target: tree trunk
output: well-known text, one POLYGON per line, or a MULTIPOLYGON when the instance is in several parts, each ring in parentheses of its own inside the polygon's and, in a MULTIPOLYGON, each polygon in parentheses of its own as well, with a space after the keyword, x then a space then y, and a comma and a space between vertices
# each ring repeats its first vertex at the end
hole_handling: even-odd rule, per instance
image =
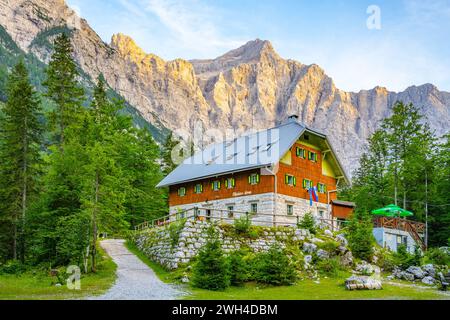
POLYGON ((93 236, 92 257, 92 272, 96 272, 96 252, 97 232, 97 220, 96 222, 97 215, 97 211, 99 195, 99 174, 97 169, 95 179, 95 199, 93 211, 93 236))
POLYGON ((23 140, 24 146, 23 144, 24 149, 23 156, 23 170, 22 174, 23 174, 22 197, 22 210, 21 233, 21 261, 25 263, 25 222, 27 206, 27 195, 28 189, 27 180, 27 168, 28 164, 27 159, 28 147, 28 143, 26 134, 27 126, 27 119, 25 119, 25 123, 24 130, 25 131, 23 140))

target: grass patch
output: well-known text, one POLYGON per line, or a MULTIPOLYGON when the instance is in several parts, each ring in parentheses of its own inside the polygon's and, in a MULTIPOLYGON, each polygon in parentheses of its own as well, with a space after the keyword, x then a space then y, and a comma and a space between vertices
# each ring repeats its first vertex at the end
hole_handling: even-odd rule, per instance
POLYGON ((103 258, 98 264, 97 273, 85 274, 81 274, 81 290, 69 290, 64 282, 60 288, 51 284, 55 282, 56 277, 52 277, 42 272, 36 272, 36 274, 29 272, 19 275, 0 275, 0 300, 52 300, 79 299, 90 296, 100 295, 107 291, 113 284, 116 278, 115 272, 117 267, 110 257, 106 255, 103 249, 99 246, 98 251, 103 258))
MULTIPOLYGON (((289 286, 266 286, 255 283, 246 283, 238 287, 230 287, 223 291, 212 291, 189 287, 190 295, 184 297, 185 299, 192 300, 439 300, 441 299, 450 300, 450 295, 438 291, 434 288, 422 287, 412 287, 410 283, 403 282, 398 281, 398 285, 383 283, 383 290, 363 291, 347 291, 344 286, 344 282, 348 274, 340 275, 335 278, 322 278, 319 285, 311 280, 298 281, 295 285, 289 286)), ((166 283, 174 283, 178 277, 180 271, 168 271, 158 264, 152 261, 147 257, 132 243, 128 241, 126 244, 127 248, 151 268, 162 281, 166 283)))
POLYGON ((327 279, 320 279, 320 285, 311 280, 303 280, 292 286, 272 287, 268 287, 260 286, 254 283, 248 283, 241 287, 231 287, 222 292, 214 292, 206 290, 196 289, 191 289, 192 295, 185 298, 193 300, 298 300, 425 300, 450 299, 450 296, 431 288, 425 288, 401 287, 393 285, 383 284, 384 290, 362 291, 347 291, 343 285, 344 279, 329 278, 327 279))

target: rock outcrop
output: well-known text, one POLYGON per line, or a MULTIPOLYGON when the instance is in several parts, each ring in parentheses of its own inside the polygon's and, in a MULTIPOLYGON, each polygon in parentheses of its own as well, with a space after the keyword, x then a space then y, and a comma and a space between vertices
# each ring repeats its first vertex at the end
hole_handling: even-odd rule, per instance
POLYGON ((293 113, 299 115, 301 121, 328 134, 349 174, 353 170, 370 134, 377 128, 381 120, 391 113, 392 105, 398 100, 414 103, 428 119, 432 129, 440 136, 448 131, 450 120, 450 93, 439 91, 434 85, 413 86, 399 94, 380 87, 355 93, 342 91, 335 87, 332 79, 317 65, 305 65, 296 61, 283 59, 275 51, 270 42, 261 40, 252 41, 215 59, 186 61, 181 59, 166 61, 152 54, 148 54, 138 47, 132 39, 122 34, 114 35, 110 44, 105 44, 84 19, 79 18, 62 0, 0 0, 0 23, 21 49, 36 54, 43 62, 48 61, 51 51, 50 41, 64 28, 70 30, 75 50, 75 57, 82 70, 93 79, 102 73, 110 86, 136 108, 147 121, 154 124, 159 123, 172 130, 179 129, 192 130, 196 121, 201 120, 206 128, 242 130, 250 128, 262 129, 277 124, 293 113))

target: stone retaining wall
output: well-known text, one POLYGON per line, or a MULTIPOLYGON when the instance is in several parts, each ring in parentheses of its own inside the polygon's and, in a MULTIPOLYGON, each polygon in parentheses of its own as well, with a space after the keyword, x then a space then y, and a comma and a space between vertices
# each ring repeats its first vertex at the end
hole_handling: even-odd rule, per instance
MULTIPOLYGON (((179 221, 168 226, 144 230, 134 234, 133 239, 139 249, 154 261, 170 269, 176 269, 181 264, 188 263, 192 258, 196 256, 201 248, 207 242, 207 231, 211 224, 210 222, 188 220, 184 224, 179 221)), ((267 251, 276 241, 282 246, 289 242, 298 241, 303 241, 310 236, 309 231, 290 228, 267 228, 259 227, 257 235, 251 238, 243 236, 237 236, 232 229, 233 225, 225 225, 221 226, 215 225, 215 228, 222 242, 224 251, 227 252, 238 250, 243 246, 251 248, 255 252, 260 252, 267 251)))

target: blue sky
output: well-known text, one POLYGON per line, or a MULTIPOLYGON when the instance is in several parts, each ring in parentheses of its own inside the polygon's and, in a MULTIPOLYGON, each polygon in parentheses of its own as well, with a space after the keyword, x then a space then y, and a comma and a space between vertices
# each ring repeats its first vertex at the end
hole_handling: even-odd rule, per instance
POLYGON ((306 64, 317 63, 332 77, 339 88, 350 91, 369 89, 379 85, 395 91, 404 90, 407 86, 434 83, 440 90, 450 91, 450 0, 324 0, 320 1, 288 0, 142 0, 67 0, 68 4, 85 18, 104 41, 109 43, 112 35, 119 32, 129 35, 147 52, 156 54, 167 60, 178 58, 190 59, 197 58, 214 58, 251 40, 258 38, 271 41, 277 52, 284 58, 294 59, 306 64), (374 4, 380 9, 381 29, 369 29, 366 23, 372 12, 368 14, 367 9, 374 4))

